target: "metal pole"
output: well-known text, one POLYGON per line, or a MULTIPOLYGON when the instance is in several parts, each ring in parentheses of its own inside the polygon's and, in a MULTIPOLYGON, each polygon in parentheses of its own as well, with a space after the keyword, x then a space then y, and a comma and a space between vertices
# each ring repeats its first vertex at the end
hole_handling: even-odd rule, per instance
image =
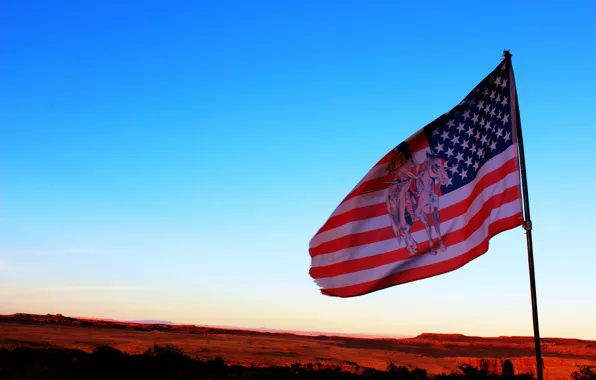
MULTIPOLYGON (((537 371, 537 380, 543 380, 543 364, 541 350, 539 327, 535 276, 533 252, 532 233, 532 224, 530 216, 530 212, 528 190, 525 160, 524 149, 517 92, 514 81, 510 84, 514 86, 515 104, 517 114, 516 116, 517 138, 519 153, 520 165, 524 212, 524 220, 523 227, 526 232, 530 283, 534 336, 537 371)), ((505 51, 505 58, 511 60, 511 55, 509 51, 505 51)), ((514 79, 513 68, 510 60, 511 77, 514 79)))

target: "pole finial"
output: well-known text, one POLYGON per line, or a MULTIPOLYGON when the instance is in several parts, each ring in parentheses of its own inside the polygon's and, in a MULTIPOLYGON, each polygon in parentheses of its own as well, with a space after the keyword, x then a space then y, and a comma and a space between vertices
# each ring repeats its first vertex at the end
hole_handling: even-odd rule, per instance
POLYGON ((511 55, 510 50, 506 49, 503 52, 503 58, 505 59, 509 59, 512 57, 512 53, 511 55))

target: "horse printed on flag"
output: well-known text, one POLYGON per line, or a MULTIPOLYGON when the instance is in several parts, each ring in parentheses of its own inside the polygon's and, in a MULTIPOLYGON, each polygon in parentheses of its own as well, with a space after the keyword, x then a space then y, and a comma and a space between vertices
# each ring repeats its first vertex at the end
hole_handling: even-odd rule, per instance
POLYGON ((459 268, 488 251, 489 239, 501 232, 519 226, 523 223, 515 122, 517 117, 515 83, 510 59, 505 59, 468 94, 462 102, 399 144, 379 161, 343 200, 311 240, 309 248, 311 259, 310 274, 325 295, 340 297, 358 296, 389 287, 442 274, 459 268))

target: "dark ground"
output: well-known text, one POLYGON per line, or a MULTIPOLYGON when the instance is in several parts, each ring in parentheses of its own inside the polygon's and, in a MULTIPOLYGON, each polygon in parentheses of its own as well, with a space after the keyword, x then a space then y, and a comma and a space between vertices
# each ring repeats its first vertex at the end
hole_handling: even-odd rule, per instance
POLYGON ((460 366, 458 373, 429 376, 424 369, 411 369, 391 365, 384 371, 368 368, 354 367, 347 371, 338 366, 327 366, 320 363, 295 364, 285 367, 251 368, 240 366, 230 366, 221 358, 206 360, 193 359, 174 345, 150 347, 145 353, 130 355, 108 346, 98 347, 91 354, 80 350, 36 348, 24 348, 0 349, 0 379, 21 380, 50 380, 109 379, 113 380, 126 379, 163 380, 186 379, 244 379, 276 379, 398 379, 425 380, 492 379, 531 380, 531 375, 514 375, 511 362, 503 361, 503 375, 490 374, 470 366, 460 366))

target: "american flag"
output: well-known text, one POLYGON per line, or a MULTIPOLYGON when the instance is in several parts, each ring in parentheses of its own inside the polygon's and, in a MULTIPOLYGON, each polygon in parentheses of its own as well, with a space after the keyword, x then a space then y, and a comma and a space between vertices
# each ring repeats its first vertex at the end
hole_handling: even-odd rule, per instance
POLYGON ((365 176, 345 198, 311 240, 309 247, 311 262, 310 274, 325 296, 350 297, 362 295, 393 286, 438 275, 457 269, 487 252, 490 238, 506 230, 519 226, 523 223, 516 130, 516 114, 515 85, 510 59, 506 58, 455 107, 415 133, 383 157, 365 176))

